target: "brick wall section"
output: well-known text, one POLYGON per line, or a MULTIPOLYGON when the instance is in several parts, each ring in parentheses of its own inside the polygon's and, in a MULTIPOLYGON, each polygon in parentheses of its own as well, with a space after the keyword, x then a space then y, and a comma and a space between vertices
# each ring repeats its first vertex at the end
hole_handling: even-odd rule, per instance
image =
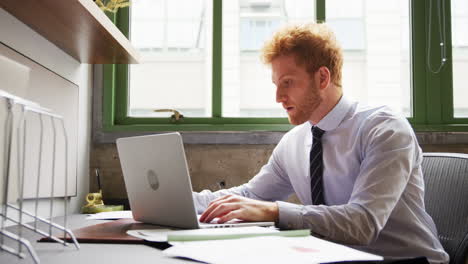
MULTIPOLYGON (((220 182, 224 181, 226 188, 236 186, 246 182, 257 173, 260 169, 268 160, 274 148, 274 145, 185 145, 185 149, 194 191, 200 191, 204 189, 217 190, 220 182)), ((90 191, 97 191, 97 184, 94 169, 99 167, 103 188, 103 196, 107 199, 123 199, 127 197, 121 169, 115 144, 95 144, 92 148, 90 160, 90 191)), ((452 145, 423 145, 422 148, 424 152, 445 152, 468 153, 468 144, 454 144, 452 145)), ((292 202, 298 202, 297 198, 294 196, 288 200, 292 202)))

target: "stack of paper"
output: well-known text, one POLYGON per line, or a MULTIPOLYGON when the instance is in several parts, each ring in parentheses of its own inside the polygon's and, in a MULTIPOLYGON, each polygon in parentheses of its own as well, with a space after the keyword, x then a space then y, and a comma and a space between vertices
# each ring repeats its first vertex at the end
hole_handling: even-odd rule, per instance
POLYGON ((172 247, 165 250, 164 253, 169 256, 178 257, 183 257, 210 263, 225 264, 250 263, 318 263, 344 261, 376 261, 383 260, 382 257, 366 253, 310 236, 299 237, 262 236, 264 237, 247 238, 227 240, 189 242, 178 243, 172 247))
POLYGON ((86 219, 89 220, 93 219, 96 220, 111 220, 128 218, 132 219, 133 217, 132 212, 129 210, 125 210, 127 211, 118 211, 102 212, 94 214, 89 215, 86 219))

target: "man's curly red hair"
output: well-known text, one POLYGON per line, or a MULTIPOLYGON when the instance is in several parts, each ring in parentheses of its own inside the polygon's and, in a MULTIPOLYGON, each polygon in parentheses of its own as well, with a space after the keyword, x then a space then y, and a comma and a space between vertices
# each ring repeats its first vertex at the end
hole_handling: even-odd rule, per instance
POLYGON ((334 34, 326 24, 308 23, 309 24, 291 25, 284 27, 277 31, 269 41, 267 41, 262 49, 261 60, 266 64, 271 64, 274 59, 283 55, 294 55, 297 64, 301 66, 305 66, 307 72, 312 76, 320 67, 324 66, 328 68, 331 74, 331 82, 336 86, 341 87, 343 57, 342 50, 334 34))

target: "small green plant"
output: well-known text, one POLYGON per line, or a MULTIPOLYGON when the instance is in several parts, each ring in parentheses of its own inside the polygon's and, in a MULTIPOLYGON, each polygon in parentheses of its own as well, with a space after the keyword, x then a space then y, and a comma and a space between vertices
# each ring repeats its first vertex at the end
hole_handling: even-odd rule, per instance
POLYGON ((119 8, 127 7, 130 6, 130 0, 95 0, 95 2, 101 10, 109 12, 116 13, 117 12, 119 8))

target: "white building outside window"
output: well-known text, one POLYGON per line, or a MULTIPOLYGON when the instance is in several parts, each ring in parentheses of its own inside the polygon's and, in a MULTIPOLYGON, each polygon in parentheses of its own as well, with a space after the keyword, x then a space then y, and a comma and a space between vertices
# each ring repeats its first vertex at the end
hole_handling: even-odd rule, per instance
MULTIPOLYGON (((168 117, 171 113, 153 113, 152 109, 173 108, 180 110, 188 117, 211 117, 212 49, 212 0, 133 0, 131 10, 131 41, 141 51, 143 64, 130 66, 129 111, 131 116, 143 116, 168 117)), ((412 116, 409 14, 409 0, 392 1, 382 0, 326 0, 326 21, 335 32, 344 50, 343 89, 347 95, 364 103, 374 105, 386 104, 408 117, 412 116)), ((286 117, 286 113, 275 101, 275 88, 271 80, 271 70, 260 62, 259 49, 275 30, 288 22, 315 22, 315 2, 310 0, 223 0, 222 103, 224 117, 286 117)), ((468 94, 466 74, 463 69, 468 69, 468 3, 463 0, 452 0, 452 17, 454 92, 455 116, 468 118, 468 94)))

